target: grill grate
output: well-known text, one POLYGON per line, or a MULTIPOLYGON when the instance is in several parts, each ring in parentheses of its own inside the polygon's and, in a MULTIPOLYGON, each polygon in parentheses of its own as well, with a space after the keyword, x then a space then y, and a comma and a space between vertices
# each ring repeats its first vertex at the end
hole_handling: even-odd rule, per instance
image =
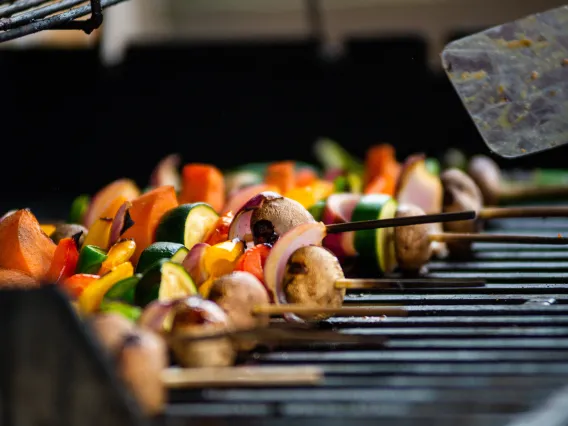
POLYGON ((100 27, 103 21, 103 16, 102 12, 104 8, 120 3, 125 0, 4 0, 0 0, 0 42, 4 42, 49 29, 81 30, 88 34, 100 27), (85 20, 76 20, 87 15, 91 17, 85 20))
MULTIPOLYGON (((289 424, 293 418, 294 424, 369 424, 410 425, 419 424, 483 426, 529 424, 564 424, 568 413, 565 403, 568 391, 559 392, 568 382, 568 250, 557 247, 536 247, 477 244, 473 260, 456 262, 434 261, 430 269, 432 277, 483 278, 488 281, 486 287, 425 289, 413 288, 393 288, 371 291, 349 292, 345 304, 405 304, 409 310, 408 318, 386 318, 379 322, 372 318, 333 318, 323 325, 349 333, 381 335, 389 338, 384 350, 362 346, 317 348, 306 345, 288 346, 267 352, 257 352, 249 358, 248 364, 295 365, 318 365, 326 374, 324 385, 313 388, 204 389, 173 392, 165 419, 170 424, 209 424, 213 421, 260 425, 289 424)), ((560 220, 524 219, 494 222, 489 232, 532 233, 551 236, 568 229, 568 222, 560 220)))

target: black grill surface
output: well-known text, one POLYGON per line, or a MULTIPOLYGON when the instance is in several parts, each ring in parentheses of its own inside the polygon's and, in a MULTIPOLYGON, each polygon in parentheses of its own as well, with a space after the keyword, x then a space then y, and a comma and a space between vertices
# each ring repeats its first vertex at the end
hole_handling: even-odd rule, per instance
MULTIPOLYGON (((469 426, 518 425, 559 425, 568 423, 568 394, 563 388, 568 382, 568 249, 562 247, 489 244, 477 244, 474 257, 466 262, 436 261, 431 263, 430 275, 434 277, 484 278, 488 285, 479 288, 401 289, 349 292, 346 304, 400 304, 408 307, 409 318, 333 318, 324 325, 349 333, 381 335, 389 338, 384 348, 357 346, 314 347, 304 346, 285 347, 253 354, 246 363, 257 365, 316 365, 324 369, 325 379, 322 385, 315 387, 201 389, 173 392, 163 423, 175 425, 196 424, 249 424, 253 425, 306 424, 465 425, 469 426)), ((568 221, 560 219, 519 219, 495 221, 487 232, 534 234, 551 236, 568 232, 568 221)))

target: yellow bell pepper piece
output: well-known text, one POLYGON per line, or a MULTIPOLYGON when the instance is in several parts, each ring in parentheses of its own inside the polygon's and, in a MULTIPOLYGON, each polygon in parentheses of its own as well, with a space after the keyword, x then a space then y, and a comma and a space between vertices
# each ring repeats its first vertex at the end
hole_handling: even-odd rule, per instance
POLYGON ((210 277, 204 282, 200 285, 198 291, 201 296, 205 299, 207 299, 211 290, 213 284, 216 279, 217 278, 210 277))
POLYGON ((119 196, 110 203, 100 218, 99 218, 92 224, 84 241, 83 245, 93 245, 105 250, 109 250, 110 234, 113 219, 122 204, 128 200, 123 196, 119 196))
POLYGON ((134 253, 136 249, 136 244, 134 240, 130 239, 121 240, 114 244, 110 249, 107 255, 106 259, 102 264, 100 269, 98 273, 101 276, 108 272, 115 267, 127 261, 131 258, 134 253))
POLYGON ((94 222, 90 228, 83 244, 84 245, 93 245, 98 247, 104 250, 108 249, 112 224, 112 218, 99 218, 94 222))
POLYGON ((213 245, 208 248, 204 260, 204 266, 206 271, 210 277, 218 277, 232 272, 238 258, 244 253, 244 243, 240 241, 227 241, 213 245))
POLYGON ((317 203, 317 202, 326 198, 333 193, 334 189, 333 183, 327 181, 319 180, 308 186, 299 187, 289 190, 284 196, 300 203, 303 207, 308 208, 317 203))
POLYGON ((198 291, 202 297, 207 298, 214 281, 218 278, 229 273, 233 272, 235 266, 239 258, 244 252, 245 246, 242 241, 227 241, 213 245, 208 248, 203 261, 203 266, 209 278, 199 286, 198 291))
POLYGON ((130 262, 125 262, 115 267, 109 272, 94 282, 85 289, 78 300, 79 306, 82 312, 87 314, 96 312, 99 308, 104 296, 111 287, 118 282, 126 278, 133 276, 134 272, 134 268, 130 262))
POLYGON ((55 232, 56 228, 56 226, 55 225, 47 224, 42 224, 40 226, 42 230, 46 235, 50 236, 55 232))

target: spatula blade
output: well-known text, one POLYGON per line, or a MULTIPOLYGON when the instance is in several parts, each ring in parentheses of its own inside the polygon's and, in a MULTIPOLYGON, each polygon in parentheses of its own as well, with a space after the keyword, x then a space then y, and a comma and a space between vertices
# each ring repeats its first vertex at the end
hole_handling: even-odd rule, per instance
POLYGON ((491 150, 502 157, 515 158, 551 149, 568 143, 568 6, 564 6, 495 27, 450 43, 442 51, 442 64, 451 82, 485 142, 491 150))

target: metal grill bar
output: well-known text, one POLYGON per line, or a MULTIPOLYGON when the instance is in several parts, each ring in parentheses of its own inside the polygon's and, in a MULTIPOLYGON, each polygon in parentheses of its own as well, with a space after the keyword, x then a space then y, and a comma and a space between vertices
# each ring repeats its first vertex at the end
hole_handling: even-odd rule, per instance
MULTIPOLYGON (((230 416, 235 424, 250 422, 257 425, 293 424, 355 424, 416 425, 450 425, 519 426, 529 418, 535 426, 538 419, 551 418, 547 410, 530 415, 568 381, 568 251, 565 247, 492 244, 475 244, 473 258, 466 261, 435 261, 431 263, 429 276, 456 279, 470 278, 487 280, 484 287, 437 288, 401 287, 348 292, 345 305, 405 305, 408 310, 408 317, 339 317, 330 319, 320 326, 349 334, 383 336, 389 339, 382 350, 362 345, 348 347, 296 344, 273 348, 270 352, 257 352, 247 359, 246 364, 295 365, 311 364, 322 368, 325 374, 324 384, 316 388, 279 389, 268 386, 264 388, 179 391, 172 393, 172 404, 168 410, 168 418, 178 421, 221 420, 230 416)), ((523 219, 523 221, 494 221, 492 233, 528 233, 554 235, 561 229, 568 230, 568 220, 523 219)), ((568 413, 568 407, 557 405, 555 409, 568 413)))
POLYGON ((88 34, 101 26, 103 19, 102 10, 126 0, 47 0, 17 0, 12 2, 2 1, 0 4, 10 3, 10 5, 0 8, 0 42, 9 41, 27 35, 50 29, 60 29, 81 30, 88 34), (91 15, 87 20, 76 21, 75 19, 91 15))

